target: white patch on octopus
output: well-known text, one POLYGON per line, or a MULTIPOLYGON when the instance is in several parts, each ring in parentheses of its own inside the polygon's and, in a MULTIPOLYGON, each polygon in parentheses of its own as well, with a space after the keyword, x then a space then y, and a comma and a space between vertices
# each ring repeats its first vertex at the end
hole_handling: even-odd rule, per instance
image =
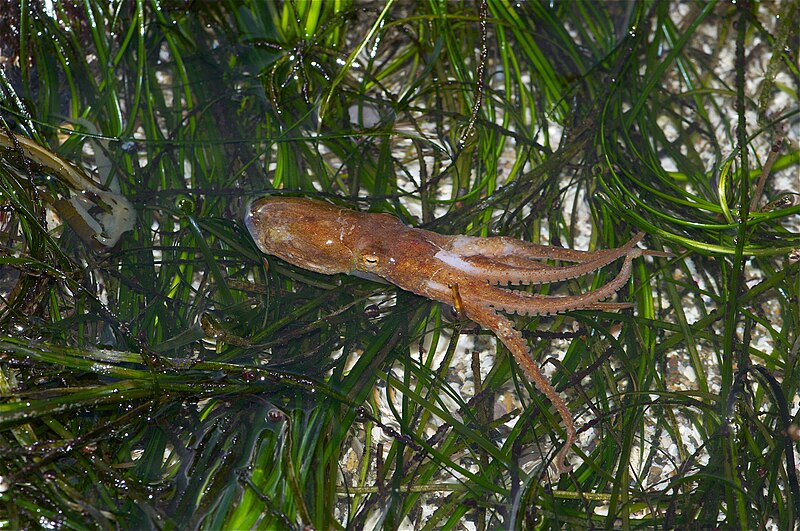
POLYGON ((475 266, 467 262, 457 255, 448 251, 440 250, 433 256, 437 259, 461 272, 478 276, 483 275, 486 273, 485 269, 480 267, 475 266))

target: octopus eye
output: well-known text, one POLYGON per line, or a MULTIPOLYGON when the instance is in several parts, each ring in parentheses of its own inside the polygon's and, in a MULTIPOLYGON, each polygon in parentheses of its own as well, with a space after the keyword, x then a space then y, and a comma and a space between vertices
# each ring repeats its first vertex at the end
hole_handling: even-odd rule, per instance
POLYGON ((377 266, 379 262, 378 256, 373 254, 367 254, 363 256, 364 264, 366 268, 371 269, 377 266))

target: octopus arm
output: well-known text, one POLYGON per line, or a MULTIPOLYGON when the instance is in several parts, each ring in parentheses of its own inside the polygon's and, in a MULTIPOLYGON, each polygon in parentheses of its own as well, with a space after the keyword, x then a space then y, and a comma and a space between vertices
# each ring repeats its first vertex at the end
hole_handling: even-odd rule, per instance
POLYGON ((468 304, 466 308, 469 316, 472 320, 487 329, 492 330, 512 354, 517 363, 531 380, 539 391, 546 396, 556 409, 563 422, 567 436, 565 444, 558 452, 555 462, 556 469, 559 474, 570 471, 572 467, 566 464, 566 457, 570 449, 577 439, 577 433, 573 419, 567 407, 550 382, 542 373, 537 363, 531 358, 529 349, 525 340, 520 332, 514 328, 513 323, 507 318, 499 314, 494 310, 483 305, 468 304))
POLYGON ((479 304, 492 307, 503 312, 534 316, 541 315, 549 315, 574 310, 591 308, 616 292, 627 282, 631 273, 632 260, 642 254, 639 250, 631 250, 626 256, 622 266, 616 277, 599 288, 578 295, 558 296, 550 296, 510 290, 494 286, 485 286, 478 295, 471 298, 479 304))
POLYGON ((614 249, 596 252, 593 259, 588 261, 569 266, 555 267, 537 262, 529 262, 526 267, 521 263, 519 257, 511 256, 505 256, 498 259, 481 255, 462 257, 456 256, 445 251, 437 253, 438 258, 454 268, 476 280, 483 280, 491 284, 523 284, 528 285, 558 282, 583 276, 603 267, 633 252, 634 246, 641 240, 642 232, 622 246, 614 249))
POLYGON ((473 256, 465 256, 464 260, 470 263, 479 264, 490 264, 502 267, 509 267, 521 270, 528 269, 547 270, 556 268, 560 266, 541 261, 534 261, 523 257, 511 256, 511 255, 498 258, 493 258, 477 255, 473 256))
MULTIPOLYGON (((524 258, 528 260, 545 260, 549 259, 580 263, 606 259, 608 255, 613 255, 617 249, 607 249, 592 251, 586 251, 541 245, 504 236, 483 238, 464 236, 458 236, 451 239, 448 250, 463 257, 472 256, 482 256, 495 259, 502 263, 506 257, 512 256, 524 258)), ((639 232, 627 243, 623 247, 631 248, 644 238, 645 232, 639 232)))

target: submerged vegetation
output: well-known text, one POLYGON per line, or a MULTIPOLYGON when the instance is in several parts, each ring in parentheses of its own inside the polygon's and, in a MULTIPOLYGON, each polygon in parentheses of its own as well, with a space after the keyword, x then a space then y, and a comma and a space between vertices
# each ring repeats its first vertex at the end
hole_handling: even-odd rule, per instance
MULTIPOLYGON (((545 526, 793 528, 800 512, 797 472, 800 298, 798 2, 452 2, 262 1, 178 2, 73 0, 55 3, 9 2, 0 23, 0 528, 209 528, 366 527, 484 528, 545 526), (553 356, 552 382, 567 400, 581 435, 568 476, 548 477, 546 467, 565 436, 550 406, 489 336, 431 302, 363 278, 317 275, 259 253, 241 221, 247 202, 267 193, 291 193, 399 216, 405 223, 448 234, 503 235, 572 247, 611 248, 644 229, 648 248, 672 250, 673 257, 637 259, 632 280, 620 297, 636 307, 619 313, 587 311, 549 318, 514 317, 540 363, 553 356)), ((551 293, 577 293, 606 282, 613 271, 551 287, 551 293)))

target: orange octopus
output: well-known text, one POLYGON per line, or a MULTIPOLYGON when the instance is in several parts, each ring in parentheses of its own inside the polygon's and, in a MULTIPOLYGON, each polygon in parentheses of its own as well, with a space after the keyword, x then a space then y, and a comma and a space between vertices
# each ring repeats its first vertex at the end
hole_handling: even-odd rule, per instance
POLYGON ((535 244, 507 237, 487 237, 451 236, 406 226, 398 218, 385 214, 362 213, 317 200, 288 197, 266 197, 253 202, 246 213, 245 223, 260 250, 302 268, 324 274, 346 273, 377 280, 382 279, 415 294, 453 306, 471 320, 495 333, 535 385, 553 404, 561 417, 566 431, 566 441, 556 457, 555 464, 558 473, 568 472, 567 454, 578 437, 574 422, 566 405, 531 357, 526 341, 510 320, 498 312, 537 316, 582 309, 608 309, 631 306, 627 304, 600 303, 621 288, 630 277, 632 261, 643 254, 659 254, 634 247, 645 235, 641 232, 619 248, 595 251, 582 251, 535 244), (549 296, 508 289, 498 286, 513 284, 528 285, 558 282, 588 274, 624 257, 622 267, 615 278, 599 288, 579 295, 549 296), (557 267, 536 260, 556 260, 576 263, 568 266, 557 267))

